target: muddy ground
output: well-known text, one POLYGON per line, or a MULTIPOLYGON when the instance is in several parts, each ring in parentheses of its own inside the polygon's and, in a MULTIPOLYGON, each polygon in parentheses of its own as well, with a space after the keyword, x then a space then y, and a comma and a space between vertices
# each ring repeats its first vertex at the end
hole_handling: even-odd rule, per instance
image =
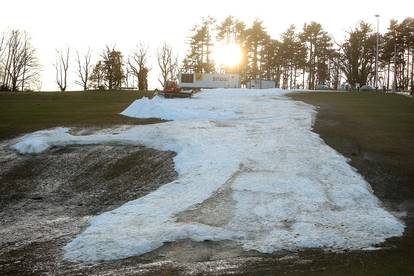
POLYGON ((63 148, 55 147, 46 153, 37 155, 20 155, 3 145, 0 156, 0 211, 0 271, 4 274, 59 273, 88 271, 89 267, 82 267, 62 261, 62 247, 80 232, 90 217, 115 208, 126 202, 145 195, 176 178, 173 161, 175 153, 158 151, 141 147, 105 145, 95 146, 72 146, 63 148))
MULTIPOLYGON (((388 209, 399 214, 405 214, 404 220, 408 227, 404 237, 391 239, 382 245, 383 249, 374 251, 326 252, 319 250, 307 250, 300 252, 280 252, 270 255, 242 251, 238 245, 232 242, 192 242, 186 240, 167 244, 151 253, 122 260, 92 264, 68 263, 63 260, 63 247, 87 226, 87 222, 90 217, 115 208, 130 200, 143 196, 176 178, 173 161, 174 152, 163 152, 141 147, 110 145, 72 146, 63 148, 56 147, 43 154, 28 156, 19 155, 6 146, 7 142, 3 141, 0 147, 0 269, 1 275, 133 275, 137 274, 160 275, 193 274, 226 274, 271 275, 280 274, 299 275, 414 275, 414 244, 413 225, 414 203, 412 174, 408 169, 412 161, 410 149, 403 142, 392 150, 375 151, 369 143, 364 143, 364 136, 373 133, 369 130, 358 132, 352 137, 346 136, 346 131, 354 130, 360 120, 371 120, 369 116, 354 118, 326 99, 319 99, 319 109, 315 129, 330 145, 351 159, 351 163, 368 181, 388 209)), ((404 139, 411 140, 412 131, 408 128, 404 139)), ((184 213, 181 219, 186 218, 184 213)))

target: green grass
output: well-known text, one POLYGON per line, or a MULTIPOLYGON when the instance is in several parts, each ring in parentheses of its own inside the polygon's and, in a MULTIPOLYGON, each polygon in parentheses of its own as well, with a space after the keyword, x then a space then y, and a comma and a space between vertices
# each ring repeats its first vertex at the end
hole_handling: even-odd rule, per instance
POLYGON ((126 117, 118 114, 123 110, 131 103, 135 100, 144 96, 152 97, 154 92, 118 91, 100 91, 98 92, 66 92, 68 93, 54 92, 18 93, 0 93, 0 140, 14 137, 21 134, 47 128, 62 126, 97 127, 103 127, 122 124, 141 124, 159 122, 159 120, 147 119, 135 119, 126 117))
POLYGON ((414 168, 414 99, 399 95, 379 93, 328 93, 310 93, 290 94, 292 98, 306 102, 318 107, 318 113, 314 128, 328 144, 350 158, 358 156, 362 153, 366 154, 365 159, 375 159, 380 156, 381 161, 401 173, 414 173, 410 168, 414 168))
MULTIPOLYGON (((314 131, 320 135, 326 143, 350 159, 350 164, 358 170, 371 185, 375 193, 382 201, 387 208, 396 211, 403 211, 408 212, 404 220, 407 227, 403 237, 389 240, 384 244, 389 249, 371 252, 351 253, 334 258, 330 257, 320 265, 324 266, 324 275, 414 275, 414 99, 394 94, 374 93, 308 93, 290 94, 293 99, 300 100, 318 107, 318 112, 314 126, 314 131)), ((314 274, 321 274, 320 271, 314 274)))

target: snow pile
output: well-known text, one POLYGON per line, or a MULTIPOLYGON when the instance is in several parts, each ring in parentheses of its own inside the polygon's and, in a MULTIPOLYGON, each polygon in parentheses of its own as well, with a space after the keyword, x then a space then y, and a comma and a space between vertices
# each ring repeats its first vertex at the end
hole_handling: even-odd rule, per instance
POLYGON ((219 109, 213 105, 214 99, 210 98, 209 100, 210 104, 207 105, 211 108, 196 108, 201 103, 204 107, 206 102, 195 101, 191 101, 180 99, 170 99, 167 103, 165 99, 158 96, 156 96, 152 99, 144 98, 133 103, 125 110, 121 114, 129 117, 146 118, 155 118, 181 120, 207 119, 218 120, 227 119, 235 115, 231 110, 219 109))
POLYGON ((164 242, 182 239, 203 240, 234 240, 241 244, 245 250, 257 250, 261 252, 307 248, 350 249, 363 249, 382 242, 388 237, 403 235, 404 225, 380 206, 378 199, 371 193, 369 185, 346 161, 344 157, 323 143, 319 136, 311 131, 312 119, 314 112, 311 106, 288 99, 281 90, 230 90, 219 89, 197 94, 195 98, 174 100, 157 98, 138 100, 123 112, 125 116, 158 117, 175 121, 154 125, 135 126, 127 129, 109 131, 87 136, 73 136, 68 133, 68 129, 60 128, 33 133, 22 138, 13 148, 22 153, 37 153, 55 145, 112 143, 144 145, 161 150, 172 150, 178 153, 174 160, 179 178, 154 192, 92 219, 88 228, 65 247, 65 259, 72 261, 93 261, 118 259, 145 253, 160 247, 164 242))

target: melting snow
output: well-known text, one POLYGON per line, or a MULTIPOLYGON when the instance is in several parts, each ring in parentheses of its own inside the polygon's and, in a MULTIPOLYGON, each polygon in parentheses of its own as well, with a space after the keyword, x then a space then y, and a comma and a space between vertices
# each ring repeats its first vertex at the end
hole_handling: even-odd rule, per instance
POLYGON ((178 152, 175 161, 178 179, 141 198, 127 203, 112 211, 104 213, 92 219, 88 228, 65 246, 65 259, 73 261, 94 261, 119 259, 152 251, 166 242, 182 239, 202 240, 234 240, 241 244, 245 250, 257 250, 261 252, 271 252, 284 249, 293 250, 304 248, 353 249, 368 249, 390 237, 403 235, 404 225, 382 207, 378 199, 371 193, 369 184, 348 164, 346 159, 324 143, 319 136, 311 131, 312 121, 315 112, 311 106, 285 98, 282 90, 230 90, 218 89, 200 93, 191 99, 142 99, 136 101, 121 114, 134 117, 155 117, 172 120, 163 124, 136 126, 121 130, 109 130, 86 136, 76 136, 69 134, 67 127, 36 132, 25 136, 13 147, 21 153, 38 153, 57 145, 114 143, 139 145, 178 152))

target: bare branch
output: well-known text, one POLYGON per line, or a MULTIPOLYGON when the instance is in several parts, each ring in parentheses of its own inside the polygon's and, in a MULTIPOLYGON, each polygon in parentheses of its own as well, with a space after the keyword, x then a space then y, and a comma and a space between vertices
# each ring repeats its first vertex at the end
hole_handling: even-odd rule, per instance
POLYGON ((67 86, 67 80, 69 64, 70 48, 68 47, 64 50, 56 50, 56 63, 54 64, 56 72, 56 82, 59 87, 59 89, 63 92, 66 90, 67 86))
POLYGON ((7 37, 3 36, 1 40, 1 48, 0 54, 6 56, 5 60, 2 59, 2 89, 6 89, 12 91, 25 90, 26 87, 34 82, 38 76, 39 65, 35 50, 30 43, 30 38, 27 33, 17 30, 13 30, 7 37))
POLYGON ((128 59, 128 65, 133 75, 137 77, 138 83, 138 89, 141 90, 147 90, 148 88, 148 82, 147 77, 148 73, 151 69, 147 67, 148 55, 148 48, 145 44, 141 43, 139 43, 137 47, 132 53, 132 54, 128 59))
POLYGON ((77 56, 76 60, 77 66, 77 74, 80 80, 76 81, 76 85, 77 84, 82 86, 84 91, 88 90, 88 86, 91 73, 93 67, 91 63, 91 59, 92 53, 90 48, 89 47, 86 53, 85 53, 81 56, 78 51, 76 52, 77 56))
POLYGON ((160 78, 158 79, 163 88, 165 88, 167 81, 171 80, 175 80, 176 76, 178 72, 178 61, 177 56, 173 56, 173 52, 172 47, 165 43, 158 49, 157 53, 158 65, 160 69, 161 73, 160 78))

